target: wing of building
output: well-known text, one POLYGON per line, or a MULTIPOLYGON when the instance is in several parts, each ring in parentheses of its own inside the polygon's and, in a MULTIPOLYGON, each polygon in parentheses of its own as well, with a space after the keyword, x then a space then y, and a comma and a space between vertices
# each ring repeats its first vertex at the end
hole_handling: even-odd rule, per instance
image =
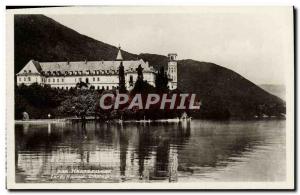
MULTIPOLYGON (((49 85, 52 87, 62 89, 68 89, 76 87, 76 84, 82 82, 86 83, 90 87, 92 86, 96 89, 113 89, 118 87, 119 83, 119 67, 121 63, 124 67, 125 73, 125 82, 128 89, 132 88, 137 78, 137 72, 136 70, 140 65, 143 69, 143 76, 145 81, 154 86, 155 86, 155 82, 156 70, 146 62, 141 59, 137 60, 123 60, 120 47, 115 61, 77 61, 73 62, 69 61, 61 62, 39 62, 34 60, 30 60, 18 74, 17 72, 17 85, 26 84, 24 85, 29 85, 36 83, 43 85, 49 85)), ((176 56, 169 54, 168 74, 170 78, 169 87, 173 89, 177 88, 177 67, 176 56)))

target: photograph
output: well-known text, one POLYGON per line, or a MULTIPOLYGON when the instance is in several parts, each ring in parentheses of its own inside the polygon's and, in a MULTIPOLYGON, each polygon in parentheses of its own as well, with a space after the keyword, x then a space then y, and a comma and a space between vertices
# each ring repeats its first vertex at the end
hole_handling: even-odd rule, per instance
POLYGON ((7 189, 46 189, 165 190, 295 190, 295 179, 294 72, 294 7, 288 6, 109 6, 68 7, 6 8, 6 111, 7 189))

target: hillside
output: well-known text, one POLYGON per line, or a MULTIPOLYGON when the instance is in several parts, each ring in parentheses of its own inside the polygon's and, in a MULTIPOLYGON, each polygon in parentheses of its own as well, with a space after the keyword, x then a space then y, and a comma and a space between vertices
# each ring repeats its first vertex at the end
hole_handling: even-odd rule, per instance
MULTIPOLYGON (((233 71, 212 63, 202 62, 191 60, 180 60, 178 63, 178 87, 180 91, 197 93, 202 102, 202 106, 199 113, 192 113, 193 117, 210 118, 216 119, 233 117, 240 118, 252 118, 256 115, 262 116, 266 115, 281 116, 281 113, 285 113, 285 102, 279 98, 267 92, 233 71)), ((90 60, 110 60, 114 59, 117 53, 117 48, 108 44, 101 42, 80 34, 73 30, 68 28, 45 16, 41 15, 19 15, 15 17, 15 71, 18 72, 31 58, 40 61, 64 61, 68 59, 72 61, 86 59, 90 60)), ((150 54, 141 54, 139 55, 123 52, 124 59, 135 59, 138 57, 147 61, 156 68, 160 65, 167 65, 167 57, 162 55, 150 54)))
POLYGON ((263 84, 258 86, 260 87, 266 91, 276 96, 282 98, 280 99, 285 100, 286 96, 286 90, 284 85, 280 85, 268 84, 263 84))
MULTIPOLYGON (((68 59, 74 61, 81 61, 86 58, 88 60, 113 60, 117 56, 118 48, 78 33, 77 32, 58 23, 52 19, 42 15, 16 15, 15 18, 15 67, 17 72, 31 59, 39 61, 65 61, 68 59)), ((138 55, 131 54, 125 51, 122 54, 125 59, 136 59, 138 55)))

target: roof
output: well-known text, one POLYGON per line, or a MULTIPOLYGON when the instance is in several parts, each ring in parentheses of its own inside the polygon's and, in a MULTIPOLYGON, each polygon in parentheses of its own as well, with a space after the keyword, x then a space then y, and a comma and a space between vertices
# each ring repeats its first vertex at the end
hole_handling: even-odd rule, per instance
POLYGON ((119 46, 119 48, 116 60, 123 60, 123 58, 121 52, 121 48, 119 46))
MULTIPOLYGON (((148 62, 144 62, 141 58, 140 60, 120 61, 86 61, 64 62, 40 62, 32 60, 31 61, 35 65, 37 69, 40 73, 44 72, 46 73, 50 71, 51 73, 55 71, 60 71, 61 73, 73 71, 74 72, 78 71, 82 71, 84 74, 87 70, 92 72, 97 70, 112 71, 118 72, 120 64, 122 61, 124 68, 125 72, 135 72, 137 67, 141 65, 145 72, 155 72, 154 68, 149 66, 148 62)), ((24 68, 17 74, 22 74, 22 72, 24 68)))

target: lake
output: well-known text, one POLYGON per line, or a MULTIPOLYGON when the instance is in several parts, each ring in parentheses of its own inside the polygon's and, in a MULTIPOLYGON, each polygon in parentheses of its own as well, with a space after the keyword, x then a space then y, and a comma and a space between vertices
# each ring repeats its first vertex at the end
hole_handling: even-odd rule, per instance
POLYGON ((213 181, 282 181, 286 180, 285 137, 285 120, 247 121, 220 121, 192 120, 191 122, 175 123, 153 123, 139 124, 133 123, 115 124, 92 122, 81 123, 31 124, 15 124, 15 144, 16 182, 22 183, 39 182, 43 183, 52 182, 66 183, 73 182, 186 182, 213 181))

